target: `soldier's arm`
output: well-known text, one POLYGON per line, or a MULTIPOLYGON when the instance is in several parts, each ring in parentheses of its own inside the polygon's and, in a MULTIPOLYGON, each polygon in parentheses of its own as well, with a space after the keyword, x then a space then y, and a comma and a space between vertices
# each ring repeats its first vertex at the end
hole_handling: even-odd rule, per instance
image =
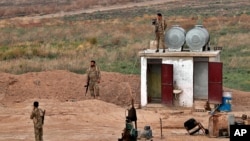
POLYGON ((165 31, 167 27, 167 23, 165 19, 164 21, 164 29, 165 31))

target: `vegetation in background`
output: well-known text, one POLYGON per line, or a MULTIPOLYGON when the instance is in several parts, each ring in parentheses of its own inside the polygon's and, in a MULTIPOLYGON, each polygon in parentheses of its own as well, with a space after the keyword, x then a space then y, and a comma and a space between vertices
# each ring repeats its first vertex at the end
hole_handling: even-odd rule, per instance
POLYGON ((96 6, 103 6, 119 4, 124 4, 130 2, 137 2, 146 1, 144 0, 22 0, 20 3, 20 0, 1 0, 0 11, 0 19, 2 18, 19 17, 31 15, 42 15, 61 12, 65 12, 75 10, 87 9, 96 6))
POLYGON ((223 85, 228 87, 246 91, 250 91, 250 80, 248 76, 250 75, 250 48, 249 50, 250 40, 249 26, 250 20, 250 10, 247 5, 238 6, 234 1, 229 1, 222 3, 219 1, 213 1, 196 3, 192 1, 180 7, 178 1, 149 7, 140 7, 87 14, 83 14, 52 19, 17 20, 14 22, 10 20, 6 20, 6 24, 0 23, 0 71, 9 73, 18 74, 29 72, 35 72, 58 69, 67 70, 80 74, 84 73, 89 64, 90 60, 95 59, 103 71, 118 72, 129 74, 140 74, 140 59, 138 56, 138 52, 149 47, 149 41, 154 39, 153 27, 150 20, 155 17, 155 13, 159 11, 163 13, 168 22, 169 28, 173 25, 178 24, 187 31, 192 28, 195 24, 203 24, 208 30, 211 36, 211 47, 219 46, 223 47, 221 54, 221 60, 223 63, 223 69, 224 73, 223 80, 223 85))

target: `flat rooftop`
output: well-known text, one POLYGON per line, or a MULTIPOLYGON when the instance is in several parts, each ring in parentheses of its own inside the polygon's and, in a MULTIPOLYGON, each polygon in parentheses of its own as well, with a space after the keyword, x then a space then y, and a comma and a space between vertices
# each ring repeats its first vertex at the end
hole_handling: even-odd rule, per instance
POLYGON ((166 49, 164 54, 162 49, 160 49, 156 54, 155 49, 144 49, 146 50, 139 51, 139 56, 142 57, 215 57, 219 55, 221 51, 219 50, 204 51, 200 52, 180 51, 182 52, 178 51, 169 51, 166 49))

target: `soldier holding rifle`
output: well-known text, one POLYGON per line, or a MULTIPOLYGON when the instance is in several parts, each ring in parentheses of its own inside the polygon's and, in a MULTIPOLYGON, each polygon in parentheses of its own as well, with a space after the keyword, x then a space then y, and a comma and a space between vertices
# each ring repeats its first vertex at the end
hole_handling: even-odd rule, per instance
POLYGON ((87 71, 87 85, 84 87, 88 87, 86 89, 86 94, 89 87, 90 91, 91 96, 95 98, 95 97, 99 97, 99 85, 98 85, 100 82, 101 77, 100 70, 96 64, 97 63, 93 60, 92 61, 91 59, 90 66, 87 71))
POLYGON ((30 116, 30 119, 32 119, 34 124, 35 140, 38 141, 43 141, 43 126, 44 122, 45 110, 43 111, 42 109, 38 108, 39 106, 39 102, 37 101, 36 100, 33 104, 33 110, 30 116))

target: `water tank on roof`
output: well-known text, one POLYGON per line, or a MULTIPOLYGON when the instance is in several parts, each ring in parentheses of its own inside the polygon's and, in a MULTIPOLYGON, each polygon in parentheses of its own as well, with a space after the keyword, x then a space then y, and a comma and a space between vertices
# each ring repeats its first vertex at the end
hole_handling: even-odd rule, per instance
POLYGON ((193 29, 189 30, 186 35, 186 43, 190 50, 191 51, 203 51, 206 45, 207 47, 209 40, 209 34, 207 30, 201 25, 196 25, 193 29))
POLYGON ((166 33, 165 36, 165 42, 167 46, 169 51, 181 51, 182 49, 183 44, 184 46, 185 40, 185 33, 186 33, 184 29, 177 25, 172 26, 166 33))

